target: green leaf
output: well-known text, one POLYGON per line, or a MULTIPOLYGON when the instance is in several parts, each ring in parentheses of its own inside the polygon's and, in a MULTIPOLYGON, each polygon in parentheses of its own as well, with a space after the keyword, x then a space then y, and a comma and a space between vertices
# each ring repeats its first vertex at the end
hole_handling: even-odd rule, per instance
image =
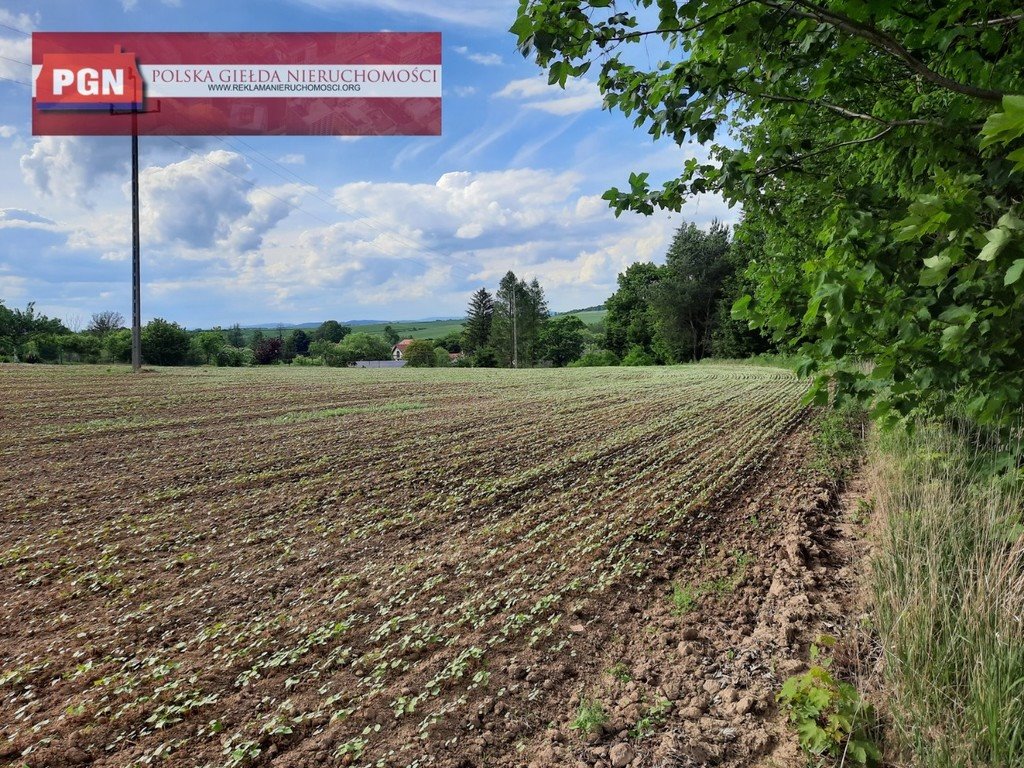
POLYGON ((951 259, 948 256, 940 255, 923 260, 926 267, 921 273, 920 280, 920 285, 925 286, 935 286, 945 280, 952 265, 951 259))
POLYGON ((748 309, 752 299, 752 295, 744 295, 735 301, 731 309, 731 317, 734 319, 747 319, 748 315, 748 309))
POLYGON ((982 261, 993 261, 1011 240, 1010 233, 1005 229, 999 227, 985 232, 985 238, 989 241, 979 254, 978 259, 982 261))
POLYGON ((1024 272, 1024 259, 1016 259, 1006 273, 1004 279, 1004 285, 1009 286, 1015 284, 1021 277, 1024 272))

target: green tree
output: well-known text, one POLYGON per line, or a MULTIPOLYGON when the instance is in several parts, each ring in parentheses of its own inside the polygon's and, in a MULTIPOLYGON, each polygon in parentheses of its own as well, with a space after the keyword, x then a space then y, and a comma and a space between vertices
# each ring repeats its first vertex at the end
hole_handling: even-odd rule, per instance
POLYGON ((423 339, 416 339, 411 342, 406 349, 403 356, 407 366, 412 367, 434 367, 436 364, 436 360, 433 343, 429 340, 423 339))
POLYGON ((193 336, 192 343, 199 357, 207 363, 213 365, 216 361, 217 355, 225 345, 225 340, 223 335, 219 330, 202 332, 193 336))
POLYGON ((511 270, 503 278, 495 295, 489 346, 493 348, 502 367, 527 367, 533 364, 537 358, 539 333, 549 314, 542 288, 535 278, 529 285, 515 276, 511 270))
POLYGON ((122 329, 109 333, 103 340, 103 351, 109 360, 115 362, 128 362, 131 360, 132 340, 132 333, 130 329, 122 329))
POLYGON ((463 352, 464 336, 461 331, 453 331, 434 340, 435 345, 442 347, 449 352, 463 352))
POLYGON ((583 353, 586 343, 586 326, 580 318, 574 315, 565 315, 548 320, 539 333, 538 347, 541 359, 548 360, 556 367, 562 367, 579 358, 583 353))
POLYGON ((255 329, 252 333, 248 345, 250 349, 254 350, 265 340, 265 335, 261 329, 255 329))
POLYGON ((569 364, 570 367, 595 367, 618 366, 620 363, 619 359, 612 351, 603 349, 597 350, 588 350, 583 356, 569 364))
POLYGON ((311 339, 307 333, 301 329, 295 329, 290 336, 290 341, 295 355, 307 355, 311 339))
POLYGON ((466 351, 473 352, 486 346, 489 342, 494 312, 494 299, 486 288, 482 287, 472 295, 467 311, 467 315, 463 333, 463 344, 466 351))
POLYGON ((434 365, 436 367, 448 367, 451 361, 450 359, 448 350, 442 346, 437 346, 433 348, 433 352, 435 360, 434 365))
POLYGON ((388 343, 394 346, 400 341, 400 336, 390 324, 384 326, 383 332, 384 336, 388 343))
POLYGON ((606 301, 607 313, 605 320, 605 347, 618 355, 623 355, 634 345, 639 345, 650 353, 653 349, 656 324, 651 303, 653 290, 663 276, 664 268, 650 263, 634 263, 618 276, 618 290, 606 301))
POLYGON ((228 330, 226 337, 227 344, 232 347, 239 348, 246 346, 245 337, 240 325, 236 323, 228 330))
POLYGON ((62 341, 62 350, 65 355, 69 355, 81 362, 97 362, 102 349, 102 343, 99 337, 87 332, 60 337, 62 341))
POLYGON ((347 365, 359 360, 376 361, 392 359, 392 346, 381 336, 363 332, 350 333, 339 343, 338 347, 347 365))
POLYGON ((156 317, 142 328, 142 349, 143 359, 148 363, 156 365, 179 365, 184 363, 189 353, 191 339, 189 333, 179 325, 156 317))
POLYGON ((776 346, 759 328, 751 328, 747 321, 732 316, 732 307, 741 297, 756 291, 756 283, 747 272, 753 262, 764 257, 764 233, 741 224, 735 231, 728 255, 730 264, 728 276, 723 280, 721 295, 716 307, 711 340, 711 355, 718 358, 744 358, 772 351, 776 346))
POLYGON ((801 373, 815 375, 814 397, 824 401, 833 382, 839 396, 870 402, 875 416, 892 422, 961 405, 979 422, 1016 419, 1024 397, 1024 95, 1024 30, 1018 1, 865 3, 858 0, 696 0, 638 0, 635 8, 576 0, 523 0, 513 29, 523 50, 548 69, 551 81, 562 85, 600 59, 599 87, 608 106, 674 143, 712 142, 708 160, 690 159, 679 177, 653 188, 646 173, 632 173, 627 190, 612 189, 605 195, 616 211, 679 210, 689 195, 716 191, 728 202, 743 204, 746 224, 764 233, 766 257, 750 265, 755 291, 735 303, 735 315, 763 329, 802 357, 801 373), (650 65, 629 49, 651 50, 650 65))
POLYGON ((323 340, 335 343, 341 342, 352 330, 349 326, 345 326, 334 320, 329 320, 324 322, 313 332, 312 336, 314 340, 323 340))
POLYGON ((27 343, 35 336, 47 336, 65 335, 70 333, 69 329, 59 319, 50 318, 45 315, 36 313, 34 302, 30 302, 24 310, 14 309, 9 309, 0 302, 0 337, 8 338, 9 344, 17 348, 27 343))
POLYGON ((725 279, 731 274, 732 266, 728 258, 730 248, 728 228, 715 221, 706 233, 691 223, 681 226, 675 235, 667 254, 664 270, 651 295, 651 304, 656 321, 656 331, 672 359, 677 362, 702 359, 710 353, 713 326, 725 279))

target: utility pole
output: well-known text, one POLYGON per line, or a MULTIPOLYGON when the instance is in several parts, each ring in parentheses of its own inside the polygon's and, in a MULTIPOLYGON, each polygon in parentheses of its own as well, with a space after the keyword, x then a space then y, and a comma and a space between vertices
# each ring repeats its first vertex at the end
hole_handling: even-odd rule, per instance
POLYGON ((131 165, 132 177, 131 183, 132 195, 132 356, 132 367, 134 372, 140 372, 142 363, 141 336, 141 302, 140 235, 139 161, 138 106, 133 104, 132 113, 131 165))

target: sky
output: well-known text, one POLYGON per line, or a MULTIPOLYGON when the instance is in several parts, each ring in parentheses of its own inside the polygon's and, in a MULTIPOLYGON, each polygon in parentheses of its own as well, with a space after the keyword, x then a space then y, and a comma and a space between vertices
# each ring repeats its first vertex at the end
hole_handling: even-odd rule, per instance
POLYGON ((443 43, 443 133, 438 137, 141 137, 142 320, 160 316, 190 328, 363 319, 400 320, 463 315, 471 292, 482 286, 493 290, 506 270, 541 282, 554 312, 599 304, 614 291, 617 274, 636 261, 662 261, 673 231, 687 221, 704 228, 715 218, 734 224, 740 215, 712 194, 692 199, 679 214, 614 216, 600 196, 611 186, 626 187, 630 171, 649 171, 653 183, 677 176, 688 157, 706 157, 703 147, 656 142, 621 114, 604 111, 594 77, 570 82, 565 90, 550 86, 536 65, 520 55, 508 30, 516 14, 517 0, 58 0, 0 0, 0 301, 10 307, 35 301, 37 310, 83 328, 93 312, 112 310, 131 317, 130 139, 125 137, 32 137, 29 88, 31 52, 30 31, 441 31, 443 43))

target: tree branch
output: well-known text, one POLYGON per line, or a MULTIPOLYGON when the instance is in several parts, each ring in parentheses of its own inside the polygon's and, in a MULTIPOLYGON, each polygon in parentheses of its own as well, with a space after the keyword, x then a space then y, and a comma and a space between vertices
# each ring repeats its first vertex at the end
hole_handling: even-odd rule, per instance
POLYGON ((862 113, 847 109, 843 107, 825 102, 808 99, 762 93, 754 93, 733 87, 734 92, 742 94, 752 98, 761 98, 773 101, 805 104, 810 106, 823 108, 848 118, 869 121, 881 125, 890 127, 907 126, 921 126, 942 127, 946 124, 936 120, 916 119, 886 120, 866 113, 862 113))
POLYGON ((836 143, 794 157, 781 165, 762 171, 755 171, 754 176, 758 178, 773 175, 779 171, 800 163, 812 157, 844 147, 870 143, 879 140, 893 130, 897 126, 889 126, 873 136, 836 143))
MULTIPOLYGON (((799 6, 803 11, 789 7, 789 11, 799 16, 827 24, 866 41, 875 47, 886 52, 905 63, 909 69, 928 81, 945 89, 987 101, 1000 101, 1004 94, 1001 92, 960 83, 934 71, 914 56, 893 37, 873 27, 862 24, 844 15, 822 7, 808 0, 793 0, 793 4, 799 6)), ((785 6, 778 0, 758 0, 767 6, 782 11, 785 6)))
POLYGON ((989 27, 1013 24, 1024 20, 1024 14, 1018 14, 1005 17, 976 22, 966 25, 970 27, 989 27))

